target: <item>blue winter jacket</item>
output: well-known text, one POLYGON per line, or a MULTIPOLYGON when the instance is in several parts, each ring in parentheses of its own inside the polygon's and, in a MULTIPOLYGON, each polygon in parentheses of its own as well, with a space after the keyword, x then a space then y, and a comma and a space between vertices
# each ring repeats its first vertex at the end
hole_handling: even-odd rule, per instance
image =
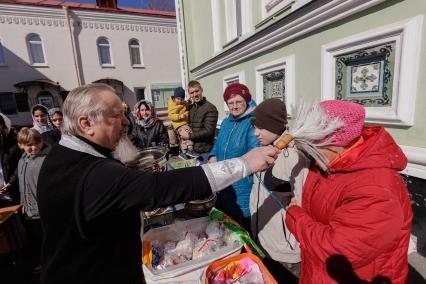
MULTIPOLYGON (((251 101, 248 107, 244 113, 237 118, 230 114, 222 122, 217 139, 209 156, 215 156, 218 161, 233 158, 240 157, 252 149, 260 145, 254 134, 254 128, 250 121, 252 116, 252 112, 256 106, 254 101, 251 101)), ((253 183, 253 177, 250 176, 235 183, 228 188, 218 193, 217 197, 216 206, 232 218, 239 219, 241 212, 245 218, 250 216, 249 204, 250 194, 253 183)))

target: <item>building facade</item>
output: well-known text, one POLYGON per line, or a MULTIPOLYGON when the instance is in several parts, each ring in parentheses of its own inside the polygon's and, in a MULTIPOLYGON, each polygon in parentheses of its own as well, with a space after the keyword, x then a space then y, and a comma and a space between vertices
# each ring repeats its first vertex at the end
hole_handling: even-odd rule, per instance
POLYGON ((383 125, 392 135, 408 157, 409 163, 403 174, 407 175, 416 218, 413 227, 413 238, 422 254, 426 256, 426 222, 424 213, 426 209, 426 128, 424 124, 426 117, 426 67, 425 26, 426 2, 422 0, 201 0, 176 0, 176 8, 184 83, 193 79, 201 81, 206 97, 218 107, 221 119, 227 114, 222 95, 228 83, 239 82, 247 84, 258 104, 266 98, 276 97, 286 102, 291 120, 292 110, 301 98, 330 99, 347 100, 364 104, 367 112, 366 123, 383 125))
POLYGON ((132 107, 138 99, 145 99, 152 101, 157 109, 164 109, 167 105, 167 98, 173 93, 173 89, 181 84, 177 33, 175 13, 128 8, 116 8, 116 1, 99 1, 98 5, 58 1, 0 1, 0 110, 10 117, 14 125, 26 125, 31 124, 30 108, 39 102, 47 107, 61 107, 68 92, 79 85, 97 82, 104 82, 115 88, 117 94, 132 107))

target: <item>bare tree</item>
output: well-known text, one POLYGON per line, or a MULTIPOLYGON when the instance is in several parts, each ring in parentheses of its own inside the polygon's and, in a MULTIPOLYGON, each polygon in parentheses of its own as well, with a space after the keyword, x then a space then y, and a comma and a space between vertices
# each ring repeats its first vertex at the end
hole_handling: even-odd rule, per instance
POLYGON ((148 9, 153 10, 170 11, 174 11, 175 7, 174 6, 174 1, 172 0, 138 0, 142 5, 142 6, 147 8, 148 9))

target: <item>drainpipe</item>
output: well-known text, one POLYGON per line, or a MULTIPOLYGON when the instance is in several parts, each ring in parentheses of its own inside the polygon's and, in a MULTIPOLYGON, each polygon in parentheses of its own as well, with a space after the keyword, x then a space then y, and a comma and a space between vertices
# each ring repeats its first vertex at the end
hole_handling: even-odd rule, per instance
POLYGON ((76 45, 74 36, 71 24, 71 17, 69 13, 69 8, 65 6, 62 6, 66 18, 68 30, 69 32, 72 49, 73 56, 73 60, 74 64, 78 86, 82 86, 80 74, 80 70, 77 57, 76 45))
POLYGON ((175 0, 176 17, 177 29, 178 38, 180 66, 181 66, 181 76, 182 86, 185 90, 189 79, 189 74, 187 58, 186 37, 185 31, 184 12, 183 5, 183 1, 179 0, 175 0))

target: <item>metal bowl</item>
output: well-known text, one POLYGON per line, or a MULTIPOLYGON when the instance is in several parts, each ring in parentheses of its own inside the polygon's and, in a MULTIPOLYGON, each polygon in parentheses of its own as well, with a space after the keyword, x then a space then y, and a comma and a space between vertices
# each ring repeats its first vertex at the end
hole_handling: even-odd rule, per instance
POLYGON ((214 206, 216 200, 216 196, 212 194, 211 196, 205 199, 200 200, 196 200, 185 203, 185 205, 184 209, 186 214, 193 217, 199 217, 208 215, 208 213, 214 206))
POLYGON ((168 149, 161 147, 150 147, 144 149, 140 151, 135 160, 127 164, 129 167, 133 167, 143 171, 149 170, 154 171, 163 172, 167 170, 168 149))

